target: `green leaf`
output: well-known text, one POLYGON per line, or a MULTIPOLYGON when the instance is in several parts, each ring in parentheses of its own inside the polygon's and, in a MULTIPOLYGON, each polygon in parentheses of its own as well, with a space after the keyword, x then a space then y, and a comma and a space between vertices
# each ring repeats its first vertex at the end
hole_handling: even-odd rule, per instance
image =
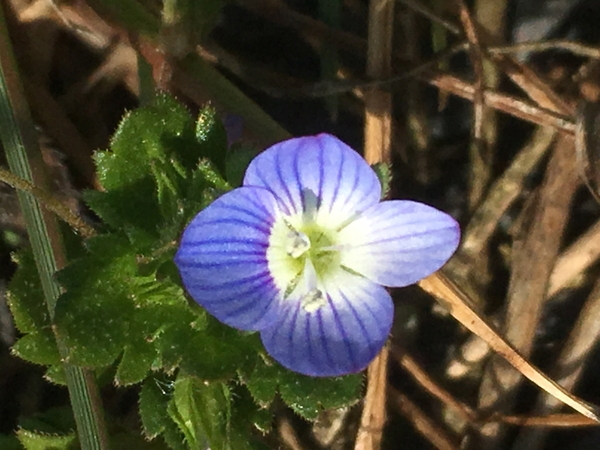
POLYGON ((248 441, 248 434, 253 429, 260 431, 263 434, 270 432, 274 421, 273 413, 267 408, 257 405, 254 398, 246 386, 237 382, 232 388, 232 422, 236 426, 231 430, 236 432, 234 438, 237 436, 248 441))
POLYGON ((64 366, 61 364, 59 365, 50 366, 45 373, 44 378, 49 382, 58 385, 63 386, 67 386, 66 375, 64 370, 64 366))
POLYGON ((175 423, 171 421, 171 425, 162 432, 162 437, 170 448, 174 450, 190 450, 185 444, 185 438, 177 427, 175 423))
POLYGON ((169 414, 186 437, 186 442, 190 448, 204 448, 207 444, 211 449, 220 450, 231 449, 229 437, 230 421, 230 393, 228 388, 225 384, 217 382, 210 383, 204 382, 194 377, 180 376, 175 383, 173 398, 168 409, 169 414))
POLYGON ((151 168, 157 161, 175 163, 178 158, 187 168, 192 169, 196 164, 199 157, 194 135, 193 122, 189 113, 181 104, 171 97, 165 94, 158 94, 153 102, 147 106, 136 110, 125 116, 114 135, 110 146, 111 152, 100 152, 97 157, 99 181, 108 190, 118 189, 134 184, 147 176, 151 168))
POLYGON ((220 196, 232 188, 216 171, 213 164, 208 160, 204 159, 199 162, 197 167, 192 174, 191 179, 187 187, 187 191, 184 201, 185 208, 184 217, 184 223, 186 223, 194 217, 197 213, 205 208, 220 196))
POLYGON ((67 359, 69 363, 86 367, 102 367, 111 364, 119 355, 128 339, 128 322, 133 309, 126 293, 113 291, 116 295, 110 295, 109 290, 103 292, 91 289, 87 296, 79 295, 69 292, 62 295, 59 299, 56 316, 57 329, 63 341, 68 346, 69 352, 67 359))
POLYGON ((280 374, 281 370, 279 366, 275 364, 267 364, 263 361, 260 360, 251 376, 243 380, 254 399, 261 407, 265 408, 269 406, 274 398, 278 391, 280 374))
POLYGON ((60 365, 61 361, 56 342, 51 330, 44 331, 40 329, 40 332, 33 332, 24 336, 17 341, 12 348, 12 352, 19 357, 34 364, 47 365, 60 365))
POLYGON ((314 420, 323 409, 332 409, 351 405, 359 401, 362 388, 362 375, 358 374, 329 378, 309 377, 285 369, 277 364, 263 361, 258 364, 250 377, 244 381, 255 400, 262 406, 267 406, 272 400, 277 390, 285 402, 290 407, 298 414, 309 420, 314 420))
POLYGON ((131 338, 136 341, 134 345, 127 344, 117 370, 115 378, 115 382, 120 386, 125 386, 139 383, 144 380, 154 365, 155 360, 158 356, 157 350, 153 344, 142 340, 136 335, 131 338))
POLYGON ((116 382, 121 385, 134 384, 142 381, 150 370, 157 370, 163 366, 162 360, 159 350, 165 329, 185 323, 194 317, 191 312, 181 288, 167 281, 157 282, 151 277, 138 278, 138 284, 134 289, 134 303, 135 311, 130 321, 129 334, 129 341, 126 345, 123 356, 119 364, 116 375, 116 382))
POLYGON ((181 287, 163 275, 158 279, 157 268, 173 267, 173 261, 160 262, 172 255, 168 250, 151 263, 139 265, 134 251, 125 237, 117 235, 100 235, 87 241, 88 255, 75 261, 57 275, 66 291, 59 299, 56 310, 56 329, 69 348, 69 361, 83 366, 99 368, 110 365, 121 355, 116 372, 116 383, 126 385, 141 382, 151 370, 173 371, 178 368, 207 380, 230 379, 238 371, 246 372, 252 369, 257 357, 257 337, 239 332, 218 322, 198 306, 190 307, 181 287))
POLYGON ((196 122, 196 138, 200 146, 200 152, 201 156, 210 159, 223 176, 225 173, 225 162, 227 150, 227 137, 226 130, 222 122, 218 116, 216 109, 211 105, 207 104, 200 110, 198 118, 196 122))
POLYGON ((75 423, 70 408, 53 408, 25 419, 20 423, 21 427, 17 432, 18 439, 24 447, 29 450, 59 450, 63 449, 74 450, 78 447, 75 432, 75 423))
POLYGON ((111 364, 123 349, 129 338, 129 323, 134 307, 132 299, 133 292, 132 288, 137 270, 136 260, 126 239, 117 235, 102 235, 88 240, 87 244, 89 256, 77 260, 58 273, 58 279, 67 290, 57 301, 55 321, 57 331, 69 349, 69 362, 88 367, 101 367, 111 364))
POLYGON ((378 178, 380 182, 382 190, 381 191, 381 195, 382 199, 386 197, 390 193, 391 183, 393 177, 390 164, 389 163, 379 162, 381 163, 376 163, 371 166, 378 178))
MULTIPOLYGON (((113 138, 109 151, 98 152, 95 157, 97 165, 98 177, 106 192, 85 192, 84 197, 86 202, 110 228, 124 230, 138 250, 152 248, 152 244, 164 237, 165 224, 170 230, 180 230, 183 210, 182 203, 187 190, 188 178, 195 169, 204 150, 203 144, 197 141, 193 121, 188 111, 173 98, 165 94, 159 94, 149 105, 135 110, 124 117, 113 138)), ((168 238, 173 239, 177 236, 173 231, 168 238)))
POLYGON ((116 230, 121 229, 129 234, 136 233, 135 240, 147 245, 159 237, 159 230, 162 220, 156 192, 157 192, 156 182, 148 175, 129 185, 106 192, 92 191, 84 191, 83 198, 86 203, 106 224, 116 230))
MULTIPOLYGON (((182 358, 174 341, 180 342, 186 330, 196 333, 206 325, 205 312, 196 307, 194 312, 190 308, 181 287, 166 278, 158 281, 156 271, 161 265, 162 258, 170 258, 170 252, 165 252, 150 264, 138 265, 137 256, 125 237, 117 235, 101 235, 87 241, 88 255, 74 262, 57 275, 66 290, 59 300, 56 311, 56 328, 70 348, 69 361, 88 367, 101 367, 109 365, 121 354, 116 374, 116 383, 123 385, 134 384, 142 381, 150 370, 158 370, 166 364, 168 370, 176 369, 182 358), (162 349, 169 349, 165 352, 169 357, 165 358, 162 349)), ((203 354, 196 349, 184 356, 192 358, 203 354)), ((172 261, 168 261, 168 266, 173 266, 172 261)))
POLYGON ((229 184, 234 187, 238 187, 242 185, 243 179, 247 168, 250 163, 260 152, 260 150, 254 147, 246 145, 233 145, 227 155, 226 166, 226 178, 229 184))
POLYGON ((23 333, 28 333, 43 329, 49 329, 50 325, 50 321, 43 294, 41 284, 33 256, 30 250, 22 250, 12 258, 18 266, 17 270, 10 283, 7 298, 17 328, 23 333))
POLYGON ((95 157, 100 181, 107 191, 101 192, 89 191, 84 194, 85 202, 111 229, 124 231, 137 251, 143 254, 150 253, 162 245, 177 238, 185 222, 218 196, 230 189, 218 171, 224 172, 224 163, 227 146, 225 130, 214 109, 209 105, 203 109, 195 126, 188 111, 174 99, 164 94, 159 94, 149 106, 140 108, 125 116, 113 138, 109 151, 98 152, 95 157))
POLYGON ((23 250, 13 258, 19 266, 9 286, 8 302, 17 327, 25 335, 19 339, 12 349, 13 353, 23 359, 33 363, 42 365, 61 364, 60 358, 44 299, 39 277, 32 253, 28 250, 23 250))
POLYGON ((239 371, 244 373, 250 371, 256 362, 258 356, 257 349, 259 343, 256 335, 245 334, 222 324, 199 308, 194 308, 197 315, 193 318, 175 323, 161 335, 159 344, 162 352, 164 367, 167 371, 177 366, 187 373, 194 375, 203 380, 229 380, 239 371))
POLYGON ((280 378, 279 390, 282 398, 296 413, 310 420, 316 419, 321 410, 334 409, 355 404, 360 398, 363 379, 360 374, 331 378, 320 378, 304 376, 287 370, 285 375, 280 378))
POLYGON ((162 434, 165 429, 174 424, 167 413, 167 406, 171 398, 171 386, 166 386, 165 383, 152 376, 144 382, 141 390, 139 400, 139 409, 142 422, 144 436, 151 440, 162 434))
POLYGON ((95 286, 104 289, 120 289, 128 286, 128 282, 137 274, 137 264, 135 251, 125 236, 117 234, 109 235, 100 235, 86 240, 86 247, 87 253, 81 258, 74 261, 57 274, 58 280, 66 289, 80 293, 88 293, 95 286), (119 286, 114 286, 108 281, 114 281, 119 286))
POLYGON ((78 447, 76 437, 74 432, 66 435, 52 435, 21 429, 17 431, 17 436, 23 447, 27 450, 76 450, 78 447))

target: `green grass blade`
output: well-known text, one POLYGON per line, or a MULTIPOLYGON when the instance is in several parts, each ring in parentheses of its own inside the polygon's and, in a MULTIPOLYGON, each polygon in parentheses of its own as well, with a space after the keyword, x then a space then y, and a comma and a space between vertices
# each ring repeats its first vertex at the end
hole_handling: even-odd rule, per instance
MULTIPOLYGON (((37 143, 37 137, 19 78, 16 62, 13 55, 3 8, 0 4, 0 136, 11 171, 22 178, 44 188, 44 166, 37 143)), ((18 191, 19 198, 36 263, 41 280, 47 307, 52 319, 57 299, 61 292, 60 287, 53 278, 55 272, 66 263, 61 238, 56 219, 51 213, 44 211, 38 201, 29 193, 18 191)), ((108 449, 108 440, 104 425, 100 399, 93 375, 80 368, 64 363, 68 387, 82 449, 99 450, 108 449)), ((57 337, 57 343, 61 356, 65 357, 68 353, 57 337)))

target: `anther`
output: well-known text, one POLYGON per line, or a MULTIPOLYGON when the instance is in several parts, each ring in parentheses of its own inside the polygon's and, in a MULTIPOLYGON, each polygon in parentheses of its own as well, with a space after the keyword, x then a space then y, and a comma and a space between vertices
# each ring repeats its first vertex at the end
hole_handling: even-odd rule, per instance
POLYGON ((296 231, 290 231, 287 235, 287 239, 285 249, 287 254, 294 258, 298 258, 299 257, 309 250, 311 245, 310 240, 304 233, 296 231))
POLYGON ((301 305, 305 311, 310 313, 316 311, 327 304, 326 300, 321 290, 315 288, 311 290, 303 297, 301 301, 301 305))

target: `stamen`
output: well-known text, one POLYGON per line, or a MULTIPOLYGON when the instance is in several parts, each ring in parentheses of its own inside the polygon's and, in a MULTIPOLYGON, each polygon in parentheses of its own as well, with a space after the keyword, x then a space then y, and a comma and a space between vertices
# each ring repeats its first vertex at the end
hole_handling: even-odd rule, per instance
POLYGON ((301 300, 301 305, 305 311, 311 313, 317 310, 326 305, 326 300, 321 290, 315 288, 308 292, 301 300))
POLYGON ((350 246, 347 244, 337 244, 333 245, 325 246, 319 248, 320 253, 321 252, 341 252, 347 249, 350 246))
POLYGON ((300 298, 300 304, 304 310, 310 313, 315 311, 326 305, 327 303, 326 299, 323 293, 317 286, 317 275, 313 263, 307 258, 301 280, 298 287, 301 291, 307 292, 300 298))
POLYGON ((311 245, 310 239, 304 233, 293 230, 288 233, 285 248, 287 254, 294 258, 298 258, 310 249, 311 245))

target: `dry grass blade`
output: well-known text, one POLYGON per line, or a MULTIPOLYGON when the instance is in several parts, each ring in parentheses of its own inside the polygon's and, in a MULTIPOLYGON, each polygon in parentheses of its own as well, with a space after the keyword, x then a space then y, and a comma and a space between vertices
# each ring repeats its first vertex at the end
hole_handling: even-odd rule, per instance
POLYGON ((293 426, 290 422, 288 418, 282 417, 279 421, 278 426, 278 430, 282 441, 289 450, 307 450, 302 445, 293 426))
POLYGON ((33 196, 47 209, 55 214, 69 225, 79 234, 86 239, 96 235, 95 230, 83 220, 80 216, 75 213, 66 205, 65 205, 51 193, 34 185, 26 180, 14 175, 13 173, 0 167, 0 181, 8 184, 12 187, 21 191, 29 193, 33 196))
POLYGON ((413 426, 421 435, 431 443, 433 447, 439 450, 459 450, 460 446, 456 439, 448 435, 445 430, 441 428, 423 411, 403 393, 393 387, 389 387, 390 404, 397 409, 413 426))
POLYGON ((509 416, 493 417, 490 419, 500 421, 507 424, 528 427, 550 427, 559 428, 582 427, 598 427, 598 422, 589 418, 576 414, 552 414, 545 416, 509 416))
MULTIPOLYGON (((365 138, 364 157, 369 164, 391 161, 392 115, 392 98, 391 93, 371 88, 365 95, 365 138)), ((367 76, 377 80, 391 76, 392 48, 392 41, 394 17, 393 0, 371 0, 369 18, 369 29, 367 63, 367 76)))
MULTIPOLYGON (((381 446, 382 433, 386 418, 386 410, 385 405, 387 382, 387 365, 389 349, 386 345, 370 365, 367 375, 368 383, 360 425, 355 444, 355 450, 378 450, 381 446)), ((375 88, 365 93, 365 137, 364 156, 367 163, 391 162, 392 118, 392 97, 390 92, 383 92, 375 88)), ((371 0, 369 6, 369 20, 367 66, 367 75, 376 79, 386 77, 391 74, 392 51, 392 41, 394 18, 394 0, 371 0)))
POLYGON ((465 231, 462 244, 459 250, 460 254, 466 256, 470 262, 479 255, 495 230, 501 218, 522 192, 525 179, 540 161, 554 141, 556 134, 556 129, 543 127, 534 132, 526 146, 520 151, 504 174, 496 180, 490 189, 485 200, 474 213, 465 231))
MULTIPOLYGON (((477 83, 480 83, 478 62, 474 60, 475 53, 479 53, 479 58, 481 62, 482 45, 488 46, 498 44, 503 31, 502 26, 502 16, 506 8, 506 1, 484 2, 476 2, 475 8, 483 9, 478 16, 480 20, 486 22, 484 26, 473 21, 463 1, 458 0, 461 21, 470 44, 470 49, 473 55, 471 59, 478 79, 477 83), (493 21, 494 27, 490 26, 493 21)), ((541 106, 549 110, 569 115, 573 114, 574 108, 557 95, 538 74, 525 65, 519 62, 510 55, 498 52, 491 53, 493 59, 504 72, 533 100, 541 106)), ((435 17, 435 13, 429 12, 422 6, 413 1, 403 0, 406 4, 430 18, 435 17)), ((456 26, 446 25, 449 30, 456 34, 456 26)), ((477 116, 474 123, 477 130, 477 116)))
MULTIPOLYGON (((580 377, 590 353, 600 338, 600 281, 597 281, 581 311, 577 321, 555 364, 551 372, 555 380, 566 389, 573 390, 580 377)), ((540 447, 549 430, 533 430, 524 430, 515 444, 515 448, 529 449, 533 450, 540 447)), ((554 398, 543 394, 538 401, 533 413, 539 415, 545 415, 555 411, 562 405, 554 398)))
POLYGON ((582 235, 562 253, 557 260, 551 276, 547 295, 549 298, 555 295, 562 289, 566 288, 600 258, 600 221, 599 221, 582 235))
POLYGON ((568 392, 534 366, 525 358, 518 353, 513 346, 500 336, 496 330, 478 313, 469 305, 470 301, 458 287, 440 272, 418 282, 421 288, 439 300, 449 310, 451 315, 468 329, 486 342, 495 351, 504 358, 524 376, 548 393, 586 417, 600 423, 600 410, 595 406, 582 401, 568 392))
POLYGON ((381 446, 382 435, 386 420, 386 415, 387 373, 387 369, 389 353, 389 348, 385 346, 376 358, 370 363, 367 373, 367 389, 364 400, 363 409, 361 416, 360 425, 357 435, 354 448, 356 450, 378 450, 381 446))
POLYGON ((459 14, 469 45, 469 53, 475 76, 473 105, 474 113, 472 132, 473 139, 470 145, 470 166, 469 209, 473 210, 480 202, 488 185, 491 176, 490 157, 490 150, 493 143, 485 139, 484 132, 484 117, 486 110, 484 99, 484 93, 486 88, 484 68, 484 51, 481 46, 477 31, 468 8, 463 0, 456 0, 459 8, 459 14))
MULTIPOLYGON (((549 126, 553 127, 567 134, 573 135, 575 131, 575 125, 573 121, 567 117, 558 115, 547 109, 542 108, 517 98, 494 91, 487 90, 484 96, 486 105, 526 121, 540 125, 549 126)), ((452 75, 436 72, 430 72, 418 75, 421 80, 460 97, 473 102, 475 92, 474 86, 452 75)))
POLYGON ((496 54, 492 58, 518 86, 534 101, 540 106, 545 109, 571 117, 575 111, 574 107, 566 102, 549 87, 547 83, 540 78, 535 72, 528 67, 516 61, 512 56, 496 54))
POLYGON ((471 61, 475 74, 476 81, 475 86, 474 107, 475 111, 474 118, 474 137, 477 139, 482 139, 483 115, 484 100, 483 93, 485 88, 484 79, 484 70, 483 65, 484 55, 484 51, 481 46, 475 26, 468 8, 463 0, 457 0, 460 19, 466 36, 469 43, 469 52, 471 61))
POLYGON ((472 409, 464 403, 454 398, 454 396, 435 382, 409 353, 395 346, 392 349, 392 355, 399 365, 407 371, 414 380, 433 396, 442 402, 443 404, 459 414, 465 422, 475 422, 476 416, 472 409))
MULTIPOLYGON (((511 273, 504 326, 506 339, 525 357, 529 357, 545 300, 548 282, 559 251, 573 196, 580 183, 572 156, 574 152, 573 139, 562 135, 558 140, 553 154, 549 162, 539 195, 530 196, 530 206, 524 209, 525 218, 519 235, 515 240, 512 257, 511 273)), ((521 379, 520 375, 502 360, 493 357, 485 371, 479 394, 479 406, 482 410, 499 412, 508 410, 514 404, 516 391, 521 379)), ((490 425, 482 428, 481 437, 487 448, 493 448, 503 435, 502 428, 498 425, 490 425)))

